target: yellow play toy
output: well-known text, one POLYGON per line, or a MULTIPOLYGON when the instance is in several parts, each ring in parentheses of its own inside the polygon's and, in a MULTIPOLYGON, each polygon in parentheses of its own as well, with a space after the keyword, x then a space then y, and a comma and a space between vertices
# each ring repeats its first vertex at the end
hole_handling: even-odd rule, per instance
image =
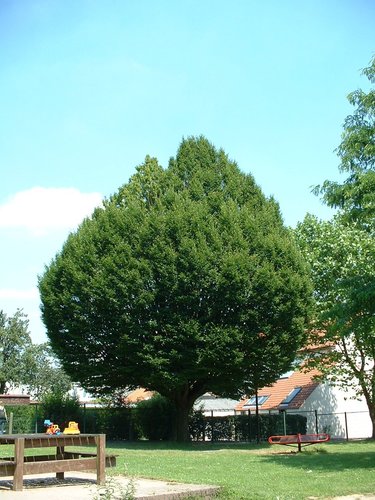
POLYGON ((65 428, 63 432, 63 434, 80 434, 80 431, 78 427, 78 423, 73 421, 71 421, 68 423, 68 427, 65 428))

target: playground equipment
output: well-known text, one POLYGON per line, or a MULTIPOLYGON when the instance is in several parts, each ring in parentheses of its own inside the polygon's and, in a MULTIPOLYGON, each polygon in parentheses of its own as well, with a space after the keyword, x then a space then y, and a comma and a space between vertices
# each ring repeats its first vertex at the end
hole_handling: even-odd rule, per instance
POLYGON ((73 435, 74 434, 80 434, 80 431, 78 427, 78 423, 73 421, 69 421, 68 425, 69 426, 64 429, 63 434, 73 435))
POLYGON ((61 433, 60 429, 58 425, 53 423, 48 419, 47 419, 45 420, 44 421, 44 425, 47 429, 46 430, 46 434, 53 435, 58 435, 61 433))
POLYGON ((302 451, 302 446, 308 446, 314 444, 318 444, 330 441, 330 435, 325 433, 318 434, 300 434, 292 435, 274 436, 270 436, 267 441, 271 444, 275 444, 289 446, 293 446, 297 445, 299 453, 302 451))

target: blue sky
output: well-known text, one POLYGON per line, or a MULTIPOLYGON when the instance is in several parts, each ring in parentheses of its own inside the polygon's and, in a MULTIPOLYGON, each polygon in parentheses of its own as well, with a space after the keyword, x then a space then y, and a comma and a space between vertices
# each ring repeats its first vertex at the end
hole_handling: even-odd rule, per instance
POLYGON ((20 307, 29 316, 31 336, 36 343, 47 340, 40 319, 37 277, 60 249, 67 236, 103 197, 107 197, 128 179, 147 154, 157 157, 164 167, 175 153, 182 137, 203 134, 218 147, 222 147, 243 171, 252 173, 266 195, 273 195, 278 200, 286 224, 293 226, 309 212, 326 219, 332 214, 311 192, 311 187, 328 179, 338 179, 338 159, 333 151, 339 145, 343 120, 352 110, 345 97, 352 90, 368 87, 368 81, 360 73, 374 54, 375 1, 371 0, 269 0, 264 2, 249 0, 121 0, 0 0, 0 239, 0 307, 10 316, 20 307))

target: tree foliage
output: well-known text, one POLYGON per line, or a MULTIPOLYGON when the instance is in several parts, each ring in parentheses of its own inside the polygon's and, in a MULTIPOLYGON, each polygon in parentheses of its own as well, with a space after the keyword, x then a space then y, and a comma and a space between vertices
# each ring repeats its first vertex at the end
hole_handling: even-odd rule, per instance
POLYGON ((0 311, 0 393, 5 394, 12 390, 19 390, 21 386, 27 390, 33 396, 37 398, 46 393, 55 391, 62 392, 68 391, 71 385, 70 379, 62 369, 58 366, 50 348, 47 344, 33 344, 28 329, 28 320, 21 310, 17 310, 13 316, 9 317, 2 311, 0 311))
POLYGON ((72 385, 70 378, 59 365, 54 357, 50 347, 47 343, 30 345, 25 353, 23 371, 23 382, 27 387, 30 393, 36 400, 48 394, 56 394, 65 395, 71 389, 72 385))
POLYGON ((235 394, 253 388, 255 383, 269 383, 289 367, 303 339, 311 296, 310 284, 305 264, 289 232, 284 226, 276 202, 264 196, 251 175, 244 175, 222 150, 218 150, 202 137, 183 140, 175 158, 171 158, 167 169, 163 169, 155 158, 148 157, 129 181, 71 235, 39 281, 43 318, 53 349, 72 378, 94 393, 104 393, 128 386, 141 386, 158 392, 173 402, 177 409, 176 434, 179 439, 187 439, 187 415, 196 398, 208 390, 221 394, 235 394))
MULTIPOLYGON (((348 99, 351 105, 355 106, 354 113, 346 118, 343 129, 342 141, 337 150, 338 155, 341 161, 340 166, 340 171, 349 175, 343 183, 326 180, 321 186, 317 186, 315 192, 323 195, 324 202, 329 206, 341 209, 343 214, 348 220, 373 221, 375 217, 375 90, 372 86, 368 92, 359 89, 349 94, 348 99)), ((371 84, 375 84, 375 57, 373 57, 369 66, 363 70, 363 74, 367 77, 371 84)))
POLYGON ((314 344, 321 342, 323 348, 320 356, 315 356, 310 363, 319 368, 322 374, 345 389, 353 388, 356 395, 365 397, 373 424, 373 435, 375 439, 375 317, 374 311, 375 299, 374 289, 375 267, 375 240, 372 234, 357 224, 347 224, 340 216, 329 222, 318 221, 315 217, 307 216, 302 224, 298 225, 295 234, 303 252, 311 265, 318 313, 318 322, 315 326, 325 331, 325 336, 313 337, 314 344), (335 346, 335 349, 324 349, 328 342, 335 346))
MULTIPOLYGON (((326 351, 322 357, 315 360, 322 372, 344 388, 354 387, 357 394, 365 397, 372 421, 373 429, 373 438, 375 438, 375 90, 372 86, 368 92, 357 90, 348 96, 349 102, 356 107, 354 113, 346 118, 341 143, 337 150, 341 162, 339 167, 342 173, 348 173, 347 179, 341 184, 326 180, 321 187, 316 188, 316 194, 321 193, 326 204, 339 209, 335 218, 330 222, 320 222, 310 216, 297 228, 297 237, 302 249, 311 265, 318 307, 320 325, 328 332, 322 341, 331 340, 338 347, 334 350, 326 351)), ((371 83, 375 84, 375 56, 363 73, 371 83)))
POLYGON ((13 385, 22 383, 24 378, 24 370, 26 353, 31 344, 31 339, 28 330, 28 320, 21 310, 17 310, 15 314, 11 317, 7 316, 4 311, 0 310, 0 394, 6 394, 9 388, 13 385))

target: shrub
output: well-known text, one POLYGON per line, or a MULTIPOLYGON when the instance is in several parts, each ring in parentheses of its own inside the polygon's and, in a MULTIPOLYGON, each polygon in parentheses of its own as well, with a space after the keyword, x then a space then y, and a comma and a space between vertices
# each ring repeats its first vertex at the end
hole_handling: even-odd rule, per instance
POLYGON ((175 409, 171 402, 164 397, 158 394, 157 394, 150 399, 139 402, 134 412, 136 428, 143 437, 150 440, 167 440, 171 438, 171 433, 174 413, 175 409))
POLYGON ((117 440, 130 440, 137 439, 138 435, 133 425, 132 410, 128 407, 106 407, 102 408, 83 408, 83 426, 84 432, 93 433, 105 433, 108 439, 117 440))
POLYGON ((61 430, 68 426, 68 421, 74 421, 78 422, 81 428, 83 421, 81 408, 77 397, 59 393, 48 393, 43 398, 41 402, 41 420, 49 419, 52 422, 58 424, 61 430))
POLYGON ((13 426, 12 433, 16 434, 25 433, 31 433, 35 432, 35 424, 36 418, 37 406, 31 405, 5 405, 8 421, 6 427, 6 432, 10 431, 9 430, 9 418, 11 413, 13 413, 13 426))

